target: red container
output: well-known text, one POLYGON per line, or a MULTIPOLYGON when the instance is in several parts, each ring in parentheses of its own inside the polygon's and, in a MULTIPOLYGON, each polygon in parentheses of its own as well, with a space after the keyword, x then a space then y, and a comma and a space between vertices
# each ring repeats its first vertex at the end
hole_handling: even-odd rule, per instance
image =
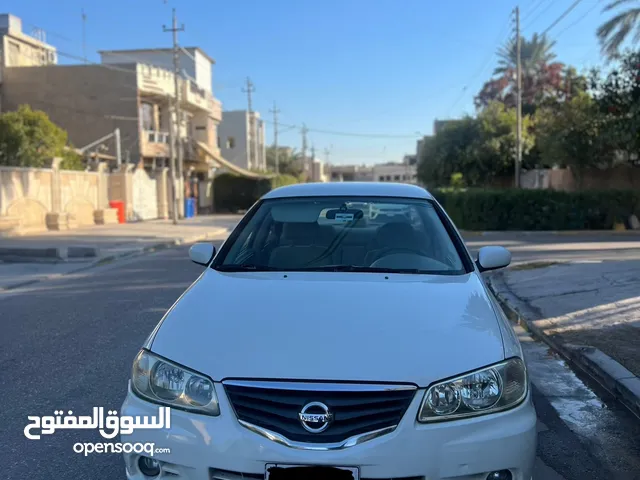
POLYGON ((109 203, 111 208, 113 208, 117 209, 118 222, 121 223, 126 223, 125 207, 125 203, 122 201, 110 201, 109 203))

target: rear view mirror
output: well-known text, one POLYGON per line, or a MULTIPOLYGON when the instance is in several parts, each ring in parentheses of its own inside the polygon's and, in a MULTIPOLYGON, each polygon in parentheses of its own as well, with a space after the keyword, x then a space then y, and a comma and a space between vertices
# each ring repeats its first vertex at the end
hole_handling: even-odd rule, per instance
POLYGON ((212 244, 208 243, 197 243, 190 247, 189 254, 191 260, 195 263, 201 265, 208 265, 214 257, 216 250, 212 244))
POLYGON ((509 265, 512 257, 510 252, 506 248, 499 246, 487 246, 481 248, 478 252, 476 264, 481 272, 503 268, 509 265))

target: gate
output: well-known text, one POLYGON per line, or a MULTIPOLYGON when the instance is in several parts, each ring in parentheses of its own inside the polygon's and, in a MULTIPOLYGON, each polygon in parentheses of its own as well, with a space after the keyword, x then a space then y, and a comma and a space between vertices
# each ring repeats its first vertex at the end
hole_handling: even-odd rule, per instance
POLYGON ((158 219, 157 183, 157 180, 149 175, 144 169, 139 168, 134 171, 132 181, 133 190, 132 195, 133 219, 137 221, 144 220, 158 219))

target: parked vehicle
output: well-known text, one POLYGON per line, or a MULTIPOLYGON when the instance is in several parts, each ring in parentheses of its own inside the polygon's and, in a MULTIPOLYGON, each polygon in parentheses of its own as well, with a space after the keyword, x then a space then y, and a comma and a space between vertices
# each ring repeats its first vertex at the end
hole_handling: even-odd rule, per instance
POLYGON ((253 206, 217 253, 210 243, 192 245, 190 259, 206 268, 161 320, 136 356, 122 415, 155 415, 159 406, 171 407, 170 429, 139 429, 122 437, 122 442, 151 442, 172 452, 148 457, 135 453, 124 454, 128 479, 160 478, 210 480, 321 478, 326 479, 391 479, 530 480, 536 453, 536 418, 523 353, 512 328, 481 277, 481 272, 508 266, 512 257, 504 247, 483 246, 474 262, 449 217, 426 190, 412 185, 352 182, 292 185, 271 191, 253 206), (354 228, 367 219, 353 204, 396 205, 392 210, 410 212, 383 223, 354 228))

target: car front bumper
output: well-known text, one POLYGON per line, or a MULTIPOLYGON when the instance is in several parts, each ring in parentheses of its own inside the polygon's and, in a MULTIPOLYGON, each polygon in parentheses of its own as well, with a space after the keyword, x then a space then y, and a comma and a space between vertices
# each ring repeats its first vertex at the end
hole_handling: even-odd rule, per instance
MULTIPOLYGON (((281 445, 247 429, 238 422, 220 383, 215 385, 222 415, 213 417, 171 409, 171 429, 148 430, 135 430, 131 435, 121 435, 121 442, 140 443, 153 443, 156 448, 169 448, 171 453, 157 453, 152 456, 162 464, 163 473, 156 479, 189 480, 242 480, 263 478, 266 463, 339 466, 359 466, 361 479, 390 479, 401 480, 407 478, 474 480, 485 480, 490 472, 508 469, 512 472, 513 480, 531 480, 537 445, 536 414, 530 395, 519 407, 504 412, 468 419, 420 425, 415 419, 425 390, 418 391, 399 425, 393 432, 348 448, 327 451, 303 450, 281 445)), ((158 406, 139 398, 129 390, 120 413, 129 416, 143 415, 154 416, 158 414, 158 406)), ((151 480, 138 470, 138 453, 124 453, 127 477, 131 480, 151 480)))

